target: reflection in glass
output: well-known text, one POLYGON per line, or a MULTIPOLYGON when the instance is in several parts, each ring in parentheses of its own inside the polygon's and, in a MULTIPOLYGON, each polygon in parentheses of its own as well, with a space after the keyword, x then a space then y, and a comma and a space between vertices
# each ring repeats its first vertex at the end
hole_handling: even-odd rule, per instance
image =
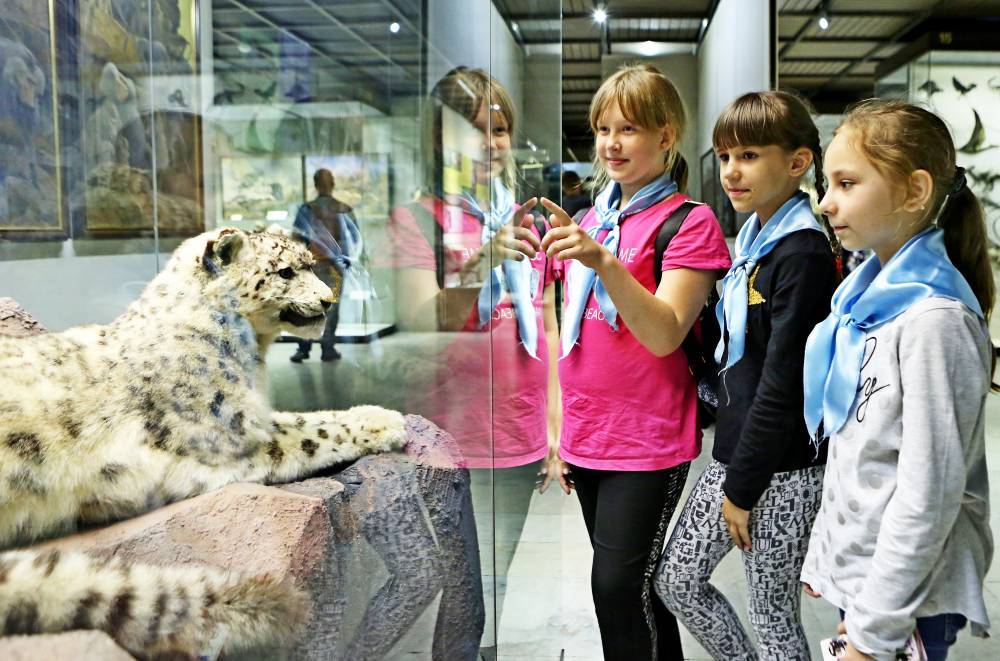
MULTIPOLYGON (((514 105, 507 91, 484 70, 459 67, 450 72, 432 88, 425 121, 428 190, 414 203, 394 209, 390 228, 397 272, 398 316, 404 327, 457 331, 437 354, 432 381, 409 402, 407 408, 425 415, 453 434, 473 473, 473 485, 487 489, 493 477, 493 493, 474 501, 481 531, 500 498, 504 501, 505 531, 513 542, 492 555, 497 566, 483 570, 502 583, 526 516, 538 463, 547 453, 547 398, 551 378, 549 347, 555 347, 554 262, 541 253, 518 255, 508 247, 518 231, 540 238, 546 225, 529 214, 533 201, 519 208, 516 199, 517 180, 511 141, 517 128, 514 105)), ((496 586, 497 621, 502 610, 502 591, 496 586)), ((484 644, 492 646, 492 627, 488 627, 484 644)))

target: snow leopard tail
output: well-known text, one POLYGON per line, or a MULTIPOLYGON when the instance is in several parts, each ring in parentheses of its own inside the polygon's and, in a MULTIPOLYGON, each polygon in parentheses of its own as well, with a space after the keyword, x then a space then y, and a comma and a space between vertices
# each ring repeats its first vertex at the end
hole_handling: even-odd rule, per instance
POLYGON ((141 658, 154 658, 160 655, 215 655, 220 649, 229 654, 248 649, 276 649, 291 642, 308 609, 307 597, 289 581, 262 577, 230 576, 208 567, 163 567, 127 563, 117 559, 96 558, 84 554, 50 550, 41 552, 17 551, 0 554, 0 636, 59 632, 78 629, 96 629, 106 632, 123 648, 141 658))

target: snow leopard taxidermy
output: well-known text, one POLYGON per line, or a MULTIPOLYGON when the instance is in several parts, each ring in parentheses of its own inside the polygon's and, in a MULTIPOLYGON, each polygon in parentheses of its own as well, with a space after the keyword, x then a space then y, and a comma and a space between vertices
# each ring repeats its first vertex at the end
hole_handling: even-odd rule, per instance
MULTIPOLYGON (((275 231, 249 233, 227 227, 189 239, 178 248, 169 263, 122 316, 106 326, 93 325, 29 337, 0 336, 0 549, 10 549, 88 525, 122 519, 238 481, 270 483, 291 481, 368 453, 401 448, 405 436, 403 415, 374 406, 358 406, 345 411, 281 412, 269 408, 265 380, 264 353, 283 329, 311 339, 320 336, 334 293, 312 273, 313 258, 305 246, 275 231)), ((132 654, 149 659, 165 650, 195 653, 225 630, 227 652, 289 640, 306 606, 302 593, 288 582, 258 577, 231 577, 207 568, 159 568, 91 558, 83 554, 10 550, 0 554, 0 636, 82 629, 102 629, 132 654)))

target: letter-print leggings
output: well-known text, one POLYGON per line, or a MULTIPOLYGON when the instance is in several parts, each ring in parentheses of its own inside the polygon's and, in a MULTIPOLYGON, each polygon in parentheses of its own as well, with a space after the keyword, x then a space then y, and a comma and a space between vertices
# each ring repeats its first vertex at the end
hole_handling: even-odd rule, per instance
POLYGON ((759 658, 770 661, 811 659, 810 646, 800 621, 800 572, 808 547, 809 534, 821 501, 824 468, 820 466, 774 474, 768 487, 751 513, 749 528, 753 550, 742 553, 748 587, 748 615, 760 645, 759 657, 731 604, 708 580, 723 558, 734 546, 721 513, 726 466, 714 460, 700 476, 670 537, 654 582, 656 593, 714 659, 753 661, 759 658))

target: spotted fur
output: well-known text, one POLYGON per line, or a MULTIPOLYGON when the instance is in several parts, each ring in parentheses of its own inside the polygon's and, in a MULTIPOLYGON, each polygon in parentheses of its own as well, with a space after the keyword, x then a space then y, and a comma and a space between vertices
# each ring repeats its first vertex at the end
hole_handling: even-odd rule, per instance
MULTIPOLYGON (((271 411, 266 394, 264 353, 282 329, 315 339, 321 332, 332 293, 311 271, 312 257, 306 248, 281 234, 222 229, 185 241, 167 265, 123 315, 107 326, 82 326, 60 333, 17 338, 0 336, 0 548, 12 548, 88 524, 117 520, 238 481, 273 483, 302 478, 322 468, 371 453, 399 448, 404 442, 403 416, 376 406, 359 406, 348 410, 299 413, 271 411)), ((117 564, 81 555, 17 551, 0 554, 0 634, 38 633, 80 628, 102 628, 132 653, 147 657, 163 647, 196 651, 224 631, 227 651, 287 638, 302 614, 302 597, 294 586, 266 578, 227 577, 207 569, 167 569, 117 564)))

